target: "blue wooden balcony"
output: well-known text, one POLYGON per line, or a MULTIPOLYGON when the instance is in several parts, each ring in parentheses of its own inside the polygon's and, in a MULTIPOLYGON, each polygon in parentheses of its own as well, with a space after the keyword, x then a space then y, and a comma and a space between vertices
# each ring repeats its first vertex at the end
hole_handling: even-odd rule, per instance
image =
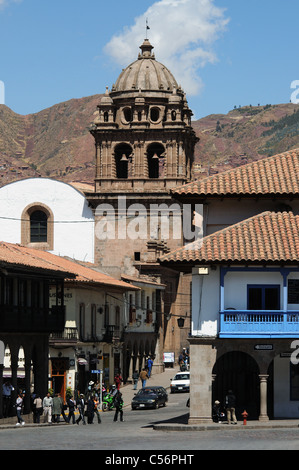
POLYGON ((219 338, 299 338, 299 311, 279 311, 281 310, 269 311, 241 310, 226 310, 220 312, 219 338))

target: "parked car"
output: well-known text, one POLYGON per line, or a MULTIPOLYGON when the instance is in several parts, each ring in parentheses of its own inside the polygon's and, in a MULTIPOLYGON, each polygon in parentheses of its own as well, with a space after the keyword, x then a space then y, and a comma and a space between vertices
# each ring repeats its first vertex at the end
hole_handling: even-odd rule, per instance
POLYGON ((157 408, 161 405, 165 407, 168 400, 168 395, 164 387, 158 386, 151 386, 153 387, 148 386, 143 388, 143 389, 139 390, 132 400, 131 405, 132 410, 136 410, 138 408, 157 408))
POLYGON ((191 372, 187 371, 185 372, 181 372, 177 373, 173 379, 171 379, 170 390, 171 393, 178 392, 189 392, 190 390, 190 373, 191 372))

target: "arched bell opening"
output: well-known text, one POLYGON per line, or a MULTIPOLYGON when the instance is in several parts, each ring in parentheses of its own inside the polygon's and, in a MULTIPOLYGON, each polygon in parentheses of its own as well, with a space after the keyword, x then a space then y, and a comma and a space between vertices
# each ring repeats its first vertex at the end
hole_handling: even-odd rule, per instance
POLYGON ((115 149, 115 157, 116 177, 119 179, 126 179, 133 175, 131 173, 132 159, 132 149, 130 145, 126 144, 119 144, 115 149))
POLYGON ((149 146, 147 150, 148 170, 148 175, 150 179, 155 179, 162 178, 166 175, 164 174, 165 158, 165 149, 163 145, 158 143, 154 143, 149 146))

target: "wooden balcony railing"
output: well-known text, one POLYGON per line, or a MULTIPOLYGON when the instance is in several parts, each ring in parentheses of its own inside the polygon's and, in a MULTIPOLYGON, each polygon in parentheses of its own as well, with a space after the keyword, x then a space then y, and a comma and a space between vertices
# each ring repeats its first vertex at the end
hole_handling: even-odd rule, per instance
POLYGON ((299 311, 267 311, 245 310, 226 310, 220 312, 219 337, 226 338, 295 338, 299 337, 299 311))

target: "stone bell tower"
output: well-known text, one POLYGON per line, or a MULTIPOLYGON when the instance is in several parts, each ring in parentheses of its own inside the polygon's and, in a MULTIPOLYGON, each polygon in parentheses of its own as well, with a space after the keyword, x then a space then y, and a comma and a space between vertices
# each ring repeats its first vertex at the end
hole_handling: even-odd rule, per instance
POLYGON ((117 192, 122 191, 153 192, 163 192, 190 181, 193 161, 193 153, 196 137, 191 125, 191 119, 192 113, 188 106, 185 94, 169 70, 155 59, 150 42, 146 39, 140 47, 141 51, 137 60, 124 69, 113 86, 110 92, 107 90, 98 107, 98 114, 91 132, 95 139, 96 149, 96 167, 95 188, 96 192, 117 192))
MULTIPOLYGON (((86 197, 95 211, 96 228, 100 218, 97 208, 107 205, 114 216, 115 228, 115 238, 105 239, 95 235, 95 260, 106 273, 118 278, 124 275, 139 277, 145 275, 165 286, 163 312, 175 314, 189 312, 190 279, 187 287, 181 287, 181 277, 173 271, 161 267, 157 259, 166 252, 181 247, 184 240, 173 237, 174 216, 169 212, 170 229, 169 236, 165 236, 159 225, 154 230, 149 230, 146 237, 131 239, 126 234, 126 228, 132 222, 126 211, 129 206, 134 207, 138 204, 146 209, 146 226, 150 226, 149 216, 152 203, 169 207, 176 202, 172 198, 169 190, 191 181, 194 147, 198 140, 191 126, 192 111, 189 109, 185 94, 170 71, 162 64, 156 60, 149 40, 145 39, 142 45, 137 59, 123 70, 109 92, 108 87, 98 106, 98 111, 92 126, 91 133, 95 139, 96 159, 95 189, 93 193, 86 193, 86 197), (125 207, 119 205, 120 198, 125 201, 125 207), (179 297, 181 306, 174 305, 179 297), (179 293, 180 289, 184 291, 180 297, 179 293)), ((175 338, 176 317, 164 330, 165 348, 171 351, 179 348, 181 331, 175 338), (171 332, 168 342, 166 328, 171 332)))

